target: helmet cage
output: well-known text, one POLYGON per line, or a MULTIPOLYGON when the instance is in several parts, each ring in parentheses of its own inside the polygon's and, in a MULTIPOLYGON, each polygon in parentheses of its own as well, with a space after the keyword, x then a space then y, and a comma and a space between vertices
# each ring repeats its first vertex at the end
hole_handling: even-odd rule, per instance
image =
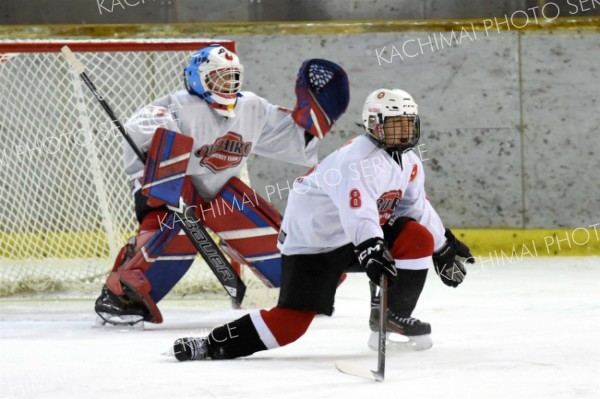
POLYGON ((223 116, 230 117, 236 116, 234 110, 238 97, 243 96, 240 92, 243 80, 243 67, 239 62, 238 56, 219 45, 211 45, 200 50, 193 55, 188 66, 184 70, 184 81, 186 89, 192 94, 196 95, 207 102, 210 107, 223 116))
POLYGON ((238 67, 232 67, 220 68, 201 72, 201 77, 203 81, 205 90, 222 96, 228 98, 234 98, 240 90, 242 85, 242 76, 243 68, 241 65, 238 67))
POLYGON ((407 114, 384 117, 382 113, 368 115, 368 132, 382 147, 394 151, 404 151, 416 146, 420 138, 420 120, 418 115, 414 114, 407 114), (389 126, 385 127, 386 123, 389 126))

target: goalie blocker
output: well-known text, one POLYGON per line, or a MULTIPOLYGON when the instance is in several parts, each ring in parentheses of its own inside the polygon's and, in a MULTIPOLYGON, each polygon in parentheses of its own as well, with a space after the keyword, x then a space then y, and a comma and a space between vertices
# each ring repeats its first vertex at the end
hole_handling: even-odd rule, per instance
POLYGON ((167 206, 182 197, 194 212, 193 217, 215 232, 222 240, 221 248, 235 260, 249 267, 267 287, 279 287, 281 283, 281 259, 276 243, 281 221, 280 214, 254 191, 237 178, 231 178, 212 201, 205 203, 196 193, 185 171, 193 139, 181 134, 163 129, 157 129, 150 149, 141 191, 136 192, 136 212, 140 225, 138 234, 130 239, 120 252, 95 307, 96 311, 103 320, 111 324, 134 324, 143 320, 155 323, 162 323, 162 315, 156 305, 186 273, 196 257, 197 250, 176 221, 177 216, 168 212, 167 206), (169 150, 165 152, 166 143, 169 150))

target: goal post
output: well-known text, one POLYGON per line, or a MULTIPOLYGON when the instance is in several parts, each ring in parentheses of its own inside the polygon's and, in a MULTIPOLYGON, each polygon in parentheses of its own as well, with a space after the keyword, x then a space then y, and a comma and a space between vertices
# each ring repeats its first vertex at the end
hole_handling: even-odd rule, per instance
MULTIPOLYGON (((123 122, 134 112, 155 99, 183 88, 182 73, 192 53, 211 43, 218 43, 235 52, 235 42, 226 40, 169 39, 165 40, 62 40, 0 41, 0 295, 31 292, 57 291, 79 293, 98 292, 119 249, 137 229, 132 197, 123 164, 122 155, 123 142, 119 132, 61 56, 60 49, 66 44, 75 52, 123 122)), ((199 258, 177 289, 184 292, 223 291, 217 280, 199 258)))

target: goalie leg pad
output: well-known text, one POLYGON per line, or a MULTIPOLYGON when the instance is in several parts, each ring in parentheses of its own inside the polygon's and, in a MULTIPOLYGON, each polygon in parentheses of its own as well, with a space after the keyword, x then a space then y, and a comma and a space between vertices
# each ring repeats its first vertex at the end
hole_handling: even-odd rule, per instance
POLYGON ((162 316, 154 300, 150 296, 151 285, 150 283, 141 270, 126 270, 120 274, 120 281, 127 297, 143 303, 148 310, 150 315, 146 321, 157 323, 162 323, 162 316))
POLYGON ((279 287, 281 283, 281 256, 277 247, 277 237, 281 224, 281 216, 270 204, 239 179, 234 177, 230 180, 210 203, 201 205, 198 210, 202 222, 219 236, 225 244, 222 249, 235 260, 246 265, 269 287, 279 287))
POLYGON ((140 227, 140 233, 129 242, 121 251, 114 268, 107 280, 107 288, 112 292, 120 296, 126 295, 130 299, 144 304, 153 316, 148 321, 158 323, 162 322, 162 317, 156 305, 185 274, 195 259, 196 250, 190 240, 182 234, 179 225, 172 222, 173 215, 167 216, 166 212, 156 211, 146 215, 140 227))
MULTIPOLYGON (((183 276, 187 271, 195 259, 197 251, 189 239, 183 233, 179 225, 173 222, 174 215, 169 215, 166 219, 166 224, 157 229, 158 225, 154 224, 153 236, 140 248, 135 262, 129 262, 122 270, 138 269, 143 271, 152 288, 149 294, 150 298, 156 302, 160 301, 183 276)), ((148 222, 151 223, 158 223, 158 219, 148 222)))

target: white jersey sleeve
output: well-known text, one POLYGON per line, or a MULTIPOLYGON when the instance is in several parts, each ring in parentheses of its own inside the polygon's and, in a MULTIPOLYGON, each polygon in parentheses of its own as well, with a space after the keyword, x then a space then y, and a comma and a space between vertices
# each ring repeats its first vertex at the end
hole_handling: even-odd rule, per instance
POLYGON ((394 214, 413 218, 426 227, 430 231, 434 238, 434 251, 438 250, 446 243, 445 232, 445 228, 439 216, 430 203, 427 197, 424 185, 425 183, 425 176, 423 167, 420 158, 412 151, 405 154, 409 162, 403 166, 406 168, 411 168, 411 180, 404 192, 402 200, 395 210, 394 214))
POLYGON ((311 140, 308 145, 305 145, 304 129, 295 123, 291 115, 291 110, 274 105, 259 97, 266 113, 266 118, 264 127, 260 137, 254 148, 254 152, 258 155, 290 163, 306 166, 314 166, 318 161, 318 156, 317 152, 319 140, 315 139, 311 140))

